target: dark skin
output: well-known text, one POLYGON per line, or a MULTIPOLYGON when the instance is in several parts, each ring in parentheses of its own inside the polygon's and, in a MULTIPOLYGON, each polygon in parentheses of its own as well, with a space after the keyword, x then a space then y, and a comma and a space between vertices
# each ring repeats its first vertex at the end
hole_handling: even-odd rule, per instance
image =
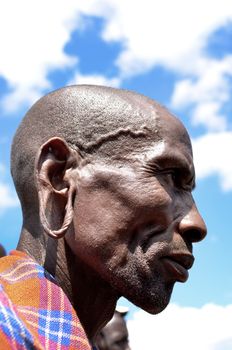
POLYGON ((4 247, 0 244, 0 257, 2 257, 6 255, 6 252, 4 247))
MULTIPOLYGON (((26 252, 33 257, 50 272, 54 275, 75 308, 90 341, 94 341, 96 334, 112 317, 118 297, 124 296, 141 308, 154 314, 162 311, 169 302, 175 281, 185 282, 194 260, 192 253, 193 243, 201 241, 206 236, 206 227, 196 207, 191 193, 195 184, 195 177, 190 140, 184 126, 175 118, 167 112, 159 116, 152 129, 149 129, 149 137, 141 137, 140 142, 135 144, 133 137, 127 135, 126 150, 124 152, 124 140, 121 145, 121 152, 114 163, 98 157, 83 157, 78 151, 73 149, 61 138, 55 137, 46 141, 38 151, 35 166, 35 179, 40 203, 35 205, 35 217, 24 218, 24 224, 18 248, 26 252), (30 234, 32 229, 39 233, 39 238, 35 238, 30 234)), ((147 120, 152 119, 153 107, 147 101, 143 102, 140 109, 147 108, 147 120)))
POLYGON ((128 335, 128 331, 127 328, 126 323, 122 314, 116 311, 113 317, 109 322, 101 331, 97 339, 96 343, 99 349, 100 350, 130 350, 128 335))

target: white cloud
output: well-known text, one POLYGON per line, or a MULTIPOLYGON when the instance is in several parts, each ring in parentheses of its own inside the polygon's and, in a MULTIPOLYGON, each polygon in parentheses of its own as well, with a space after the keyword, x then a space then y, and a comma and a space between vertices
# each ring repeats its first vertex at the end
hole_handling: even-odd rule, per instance
POLYGON ((156 316, 148 314, 143 311, 138 311, 133 315, 133 319, 128 321, 128 325, 131 348, 134 350, 139 350, 143 349, 150 350, 160 349, 197 350, 228 350, 232 348, 232 337, 231 333, 232 313, 232 305, 225 306, 221 306, 210 304, 206 305, 201 308, 186 307, 182 307, 171 303, 163 312, 156 316))
POLYGON ((112 6, 112 14, 108 16, 105 28, 103 32, 103 38, 108 41, 117 40, 123 41, 124 45, 124 49, 121 53, 118 59, 118 64, 124 75, 132 74, 152 67, 156 64, 160 64, 175 70, 190 72, 197 68, 194 63, 198 57, 202 54, 209 35, 217 28, 225 23, 232 18, 232 9, 231 2, 227 0, 217 1, 212 2, 208 1, 202 2, 198 0, 193 2, 187 2, 183 0, 179 0, 172 2, 166 0, 162 1, 152 1, 148 0, 138 1, 129 0, 121 2, 109 0, 103 2, 106 7, 109 2, 112 6))
MULTIPOLYGON (((17 111, 18 108, 23 106, 25 105, 26 107, 31 104, 32 104, 41 97, 41 86, 40 88, 38 87, 34 88, 30 86, 21 86, 17 87, 14 87, 11 93, 8 94, 4 96, 3 97, 1 101, 1 107, 6 111, 9 113, 13 113, 17 111)), ((48 84, 47 88, 50 85, 48 84)))
POLYGON ((19 205, 19 203, 18 198, 17 198, 15 193, 11 190, 10 186, 3 181, 1 179, 4 178, 6 171, 6 167, 1 163, 0 162, 0 214, 6 209, 14 207, 19 205))
POLYGON ((18 2, 11 0, 0 3, 0 41, 1 45, 0 68, 0 74, 6 81, 11 91, 4 99, 2 106, 9 111, 14 111, 23 103, 31 103, 41 95, 44 90, 52 88, 51 83, 48 78, 48 73, 55 69, 63 69, 77 64, 78 46, 75 58, 64 52, 64 47, 70 39, 71 32, 78 28, 82 30, 85 26, 83 15, 98 16, 106 20, 101 37, 106 41, 119 41, 123 43, 123 48, 119 55, 117 62, 122 77, 141 73, 159 64, 166 68, 187 74, 194 74, 199 68, 197 62, 202 55, 209 34, 232 19, 232 8, 230 0, 201 1, 187 2, 183 0, 172 2, 167 0, 159 1, 144 0, 140 1, 127 0, 123 1, 111 0, 69 0, 51 1, 22 0, 18 2))
POLYGON ((120 85, 120 80, 117 78, 106 78, 105 76, 96 74, 90 75, 82 75, 81 73, 77 72, 76 73, 74 77, 69 83, 70 85, 73 84, 86 84, 101 85, 115 87, 119 87, 120 85))
POLYGON ((76 59, 64 53, 64 45, 69 41, 72 28, 79 24, 78 19, 76 6, 74 6, 74 1, 37 1, 23 0, 19 2, 12 0, 1 2, 0 11, 0 41, 1 45, 0 66, 0 74, 6 81, 11 91, 2 103, 4 108, 11 111, 17 110, 21 103, 31 103, 38 98, 43 90, 52 87, 47 77, 48 72, 57 68, 63 68, 74 65, 76 59))
POLYGON ((173 105, 176 106, 183 107, 190 103, 196 103, 204 101, 216 100, 218 99, 222 102, 228 101, 228 82, 226 79, 226 75, 232 75, 232 55, 226 55, 223 59, 219 60, 211 59, 200 59, 196 62, 199 66, 195 74, 198 78, 194 82, 189 79, 183 80, 176 85, 175 92, 173 96, 173 105))
POLYGON ((0 174, 1 176, 3 173, 3 176, 6 170, 5 166, 4 165, 0 163, 0 174))
MULTIPOLYGON (((100 1, 104 9, 102 15, 107 19, 102 35, 103 39, 107 41, 122 41, 123 49, 117 59, 121 80, 125 77, 143 73, 157 65, 176 72, 184 77, 176 86, 172 100, 173 104, 176 108, 183 108, 184 105, 193 107, 192 121, 193 125, 204 125, 207 130, 214 131, 226 130, 228 126, 227 117, 221 111, 224 104, 230 97, 230 86, 227 77, 232 75, 232 55, 219 60, 213 59, 207 55, 206 48, 210 35, 218 28, 232 21, 232 8, 230 0, 203 1, 187 2, 183 0, 172 2, 166 0, 162 1, 152 1, 148 0, 138 1, 129 0, 121 2, 114 0, 100 1), (105 10, 111 6, 111 12, 105 10)), ((93 1, 91 10, 97 14, 97 2, 93 1)))
POLYGON ((225 115, 220 114, 220 107, 222 107, 219 102, 208 101, 206 102, 202 102, 196 105, 196 106, 193 113, 192 118, 193 125, 203 125, 207 127, 207 129, 214 131, 214 130, 219 131, 221 131, 226 130, 227 126, 227 120, 225 115))
POLYGON ((220 111, 224 104, 230 100, 230 86, 228 77, 232 77, 232 55, 229 55, 218 61, 211 59, 199 59, 201 63, 195 77, 182 80, 176 83, 172 98, 172 106, 176 108, 182 108, 194 105, 192 119, 194 125, 204 125, 209 130, 221 131, 227 129, 227 123, 226 116, 221 114, 220 111))
MULTIPOLYGON (((52 70, 73 67, 75 73, 71 83, 89 83, 119 86, 124 77, 141 73, 158 65, 178 73, 183 78, 176 85, 172 99, 172 103, 175 108, 192 107, 192 121, 194 125, 204 125, 209 132, 229 130, 228 116, 224 115, 222 111, 225 103, 229 101, 231 84, 227 78, 232 76, 232 54, 217 60, 207 56, 206 48, 209 36, 218 28, 232 21, 232 8, 230 0, 201 1, 187 2, 183 0, 172 2, 167 0, 159 1, 145 0, 141 1, 127 0, 123 1, 113 0, 73 0, 47 1, 23 0, 19 2, 10 0, 0 4, 0 41, 1 45, 0 66, 0 74, 7 82, 10 92, 2 98, 1 103, 5 110, 13 112, 23 104, 31 104, 47 89, 53 88, 47 76, 52 70), (107 42, 118 41, 122 42, 122 49, 117 59, 117 64, 120 72, 119 77, 109 78, 98 74, 84 75, 74 67, 78 61, 78 47, 74 58, 63 51, 65 46, 69 42, 72 31, 76 29, 83 30, 87 22, 85 15, 101 17, 104 21, 101 37, 107 42)), ((201 145, 201 150, 202 157, 197 160, 200 177, 207 176, 213 172, 220 175, 224 189, 231 189, 231 171, 226 158, 223 156, 225 164, 220 161, 209 162, 210 157, 203 150, 211 151, 208 145, 212 139, 219 140, 221 134, 202 137, 194 143, 198 153, 201 145)))
POLYGON ((191 141, 193 144, 194 162, 196 169, 196 173, 197 179, 206 177, 214 174, 219 176, 221 185, 224 190, 232 190, 232 163, 231 159, 232 141, 232 132, 228 132, 214 133, 210 133, 202 136, 191 141))
POLYGON ((0 182, 0 213, 6 209, 18 206, 19 204, 19 202, 16 196, 7 184, 0 182))
POLYGON ((11 0, 0 3, 0 41, 1 45, 0 66, 0 74, 5 80, 10 91, 1 100, 1 107, 8 112, 14 112, 23 105, 29 105, 33 103, 47 90, 52 88, 51 83, 48 78, 49 72, 56 69, 64 69, 68 67, 74 67, 78 61, 78 47, 75 57, 69 55, 64 52, 65 45, 69 42, 71 34, 76 28, 82 31, 85 26, 85 21, 82 16, 85 15, 93 15, 106 16, 109 12, 108 5, 101 1, 70 0, 68 1, 62 0, 58 1, 52 0, 48 1, 44 0, 24 0, 17 2, 11 0))

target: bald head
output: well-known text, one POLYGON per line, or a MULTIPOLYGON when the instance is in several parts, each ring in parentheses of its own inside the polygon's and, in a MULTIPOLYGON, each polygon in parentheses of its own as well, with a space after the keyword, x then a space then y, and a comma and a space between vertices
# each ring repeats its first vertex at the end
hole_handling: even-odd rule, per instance
POLYGON ((128 332, 126 324, 124 317, 125 315, 117 311, 116 310, 113 317, 108 323, 101 331, 98 335, 96 342, 97 346, 98 346, 99 350, 130 350, 128 332))
POLYGON ((80 152, 84 158, 92 155, 103 158, 111 162, 126 158, 129 153, 140 147, 143 140, 149 141, 149 138, 154 139, 150 132, 155 129, 157 139, 162 137, 159 133, 159 127, 160 119, 169 114, 166 109, 145 96, 129 91, 97 86, 82 86, 66 87, 51 93, 42 98, 29 110, 18 129, 13 141, 11 157, 11 169, 16 188, 23 207, 30 208, 32 203, 36 204, 36 195, 34 187, 34 165, 36 154, 43 143, 53 137, 59 137, 65 140, 70 147, 80 152))
POLYGON ((73 86, 58 90, 42 98, 32 107, 23 120, 15 136, 12 147, 12 173, 23 211, 23 225, 18 248, 30 254, 54 276, 80 314, 80 319, 91 340, 112 314, 117 300, 122 295, 138 306, 151 313, 158 313, 166 307, 170 299, 172 289, 176 281, 185 282, 188 276, 187 270, 192 266, 192 243, 197 242, 204 238, 206 231, 204 223, 198 212, 191 195, 195 180, 191 146, 188 134, 182 124, 165 109, 151 99, 136 93, 123 90, 93 86, 73 86), (178 254, 177 267, 171 262, 178 254), (89 317, 89 305, 91 305, 91 317, 89 317))

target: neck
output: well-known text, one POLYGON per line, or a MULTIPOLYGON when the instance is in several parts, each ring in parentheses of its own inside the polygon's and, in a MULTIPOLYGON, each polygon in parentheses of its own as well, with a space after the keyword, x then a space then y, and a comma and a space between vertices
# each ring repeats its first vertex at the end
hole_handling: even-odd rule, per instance
POLYGON ((93 343, 96 336, 101 328, 112 318, 118 297, 115 291, 93 271, 75 256, 70 249, 65 243, 64 239, 56 240, 49 238, 43 246, 41 240, 33 238, 28 231, 23 230, 17 249, 25 252, 33 258, 49 272, 54 276, 62 289, 69 299, 77 313, 79 319, 85 331, 89 341, 93 343))
MULTIPOLYGON (((118 296, 111 286, 107 283, 73 254, 68 246, 65 245, 65 258, 67 262, 66 265, 68 269, 65 274, 67 278, 64 278, 64 270, 58 260, 57 266, 59 266, 56 277, 59 279, 59 283, 73 305, 81 322, 90 341, 93 342, 96 336, 100 330, 112 317, 115 309, 118 296)), ((58 257, 61 257, 60 253, 58 257)))

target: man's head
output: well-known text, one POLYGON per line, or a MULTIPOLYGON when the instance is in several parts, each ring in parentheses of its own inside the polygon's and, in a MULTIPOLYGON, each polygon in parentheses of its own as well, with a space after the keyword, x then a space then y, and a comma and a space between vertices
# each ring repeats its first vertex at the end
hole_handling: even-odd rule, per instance
POLYGON ((0 258, 5 256, 6 254, 5 248, 0 244, 0 258))
POLYGON ((97 338, 96 343, 99 349, 100 350, 130 350, 128 332, 126 323, 124 318, 127 313, 128 312, 123 312, 115 311, 114 316, 100 332, 97 338))
POLYGON ((183 125, 165 109, 150 99, 132 92, 96 86, 73 86, 56 91, 44 97, 33 106, 24 119, 16 134, 12 148, 12 173, 22 206, 24 218, 24 228, 42 242, 46 241, 44 232, 55 239, 64 236, 65 243, 85 270, 92 271, 107 283, 118 296, 122 295, 149 312, 158 313, 168 304, 173 286, 176 281, 184 282, 188 276, 187 270, 193 265, 192 243, 200 241, 206 235, 206 228, 196 208, 191 194, 195 179, 190 139, 183 125))

